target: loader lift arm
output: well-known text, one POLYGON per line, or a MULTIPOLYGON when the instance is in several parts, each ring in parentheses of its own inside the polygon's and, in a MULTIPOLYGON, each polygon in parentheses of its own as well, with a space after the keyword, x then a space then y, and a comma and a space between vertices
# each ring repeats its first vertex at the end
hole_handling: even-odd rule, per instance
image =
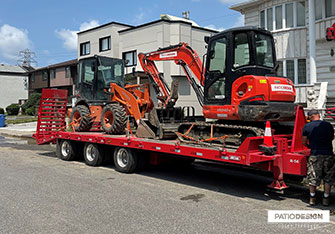
POLYGON ((169 106, 173 106, 178 99, 173 97, 172 93, 163 77, 159 72, 156 66, 154 61, 174 61, 177 65, 181 65, 186 75, 188 80, 195 92, 198 100, 202 107, 204 98, 203 88, 204 84, 203 64, 200 59, 197 53, 186 43, 179 43, 179 44, 159 49, 155 51, 147 53, 141 53, 138 55, 141 65, 143 69, 149 77, 154 85, 154 89, 159 99, 162 103, 164 107, 169 106), (198 80, 200 82, 201 86, 197 84, 196 80, 192 77, 191 70, 198 80))

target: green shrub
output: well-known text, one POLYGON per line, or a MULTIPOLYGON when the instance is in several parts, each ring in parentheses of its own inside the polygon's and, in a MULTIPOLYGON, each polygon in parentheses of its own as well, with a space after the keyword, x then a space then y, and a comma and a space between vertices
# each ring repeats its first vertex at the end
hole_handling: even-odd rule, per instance
POLYGON ((35 106, 31 106, 33 107, 28 107, 30 108, 26 109, 25 113, 28 115, 33 116, 35 115, 35 108, 36 110, 35 106))
POLYGON ((5 113, 3 108, 0 108, 0 114, 4 114, 5 113))
POLYGON ((35 105, 39 105, 40 101, 41 95, 40 93, 33 93, 33 95, 32 93, 26 103, 22 105, 22 109, 23 113, 29 114, 26 112, 28 108, 33 107, 35 108, 35 105))
POLYGON ((6 111, 8 115, 18 115, 20 107, 18 104, 12 104, 6 107, 6 111))

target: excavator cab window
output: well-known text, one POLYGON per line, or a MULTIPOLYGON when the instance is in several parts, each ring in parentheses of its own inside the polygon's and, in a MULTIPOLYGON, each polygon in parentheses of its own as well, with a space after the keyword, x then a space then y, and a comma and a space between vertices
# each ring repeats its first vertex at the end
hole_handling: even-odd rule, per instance
POLYGON ((226 68, 227 46, 227 41, 226 37, 221 37, 211 43, 211 46, 209 54, 209 71, 211 79, 206 82, 206 86, 209 87, 205 89, 206 94, 205 95, 208 100, 221 100, 225 99, 225 78, 226 68))
POLYGON ((110 83, 115 83, 123 87, 124 85, 124 76, 123 69, 124 65, 122 60, 118 59, 109 58, 99 57, 98 76, 98 82, 100 79, 100 82, 104 82, 104 86, 109 86, 110 83))
POLYGON ((212 47, 210 51, 210 58, 209 56, 210 62, 209 71, 219 71, 220 73, 224 73, 226 65, 226 38, 224 37, 222 38, 220 38, 212 44, 212 47))
POLYGON ((92 67, 94 67, 95 60, 93 59, 88 59, 84 61, 80 64, 81 70, 80 68, 80 72, 81 76, 79 77, 78 82, 81 97, 86 99, 91 100, 95 97, 93 97, 94 81, 94 69, 92 72, 92 67))
POLYGON ((250 52, 248 38, 248 34, 243 32, 235 34, 234 39, 234 62, 233 67, 236 68, 250 64, 250 52))
POLYGON ((273 52, 272 50, 273 48, 272 41, 271 37, 267 36, 263 34, 257 33, 259 34, 255 34, 256 50, 256 57, 257 65, 273 68, 274 66, 273 52))

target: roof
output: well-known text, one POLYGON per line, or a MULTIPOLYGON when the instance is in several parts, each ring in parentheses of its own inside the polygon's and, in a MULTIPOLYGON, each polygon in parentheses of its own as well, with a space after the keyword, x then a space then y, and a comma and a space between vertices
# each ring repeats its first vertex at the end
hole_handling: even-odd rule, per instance
POLYGON ((160 17, 162 19, 164 19, 172 21, 183 21, 189 23, 193 24, 191 25, 193 26, 200 27, 197 23, 189 19, 178 17, 166 14, 161 14, 160 17))
POLYGON ((78 63, 77 59, 72 59, 74 60, 70 60, 63 62, 59 63, 50 65, 45 67, 42 67, 32 71, 29 72, 32 72, 44 70, 50 69, 54 68, 63 67, 74 65, 76 65, 78 63))
POLYGON ((116 25, 123 26, 131 28, 135 26, 130 25, 117 22, 113 22, 115 21, 108 23, 92 28, 82 31, 81 31, 76 34, 80 34, 88 32, 94 30, 105 27, 111 25, 115 24, 116 25))
POLYGON ((15 74, 20 74, 24 75, 27 71, 24 67, 15 65, 1 64, 0 65, 0 73, 15 74))
POLYGON ((155 21, 154 21, 144 24, 137 26, 132 27, 132 28, 125 29, 118 31, 120 33, 129 32, 129 31, 144 27, 158 23, 162 22, 171 23, 176 23, 187 24, 192 26, 192 28, 196 28, 202 30, 214 33, 216 33, 219 31, 197 26, 193 26, 191 22, 188 22, 184 20, 174 20, 160 19, 155 21))
POLYGON ((236 4, 233 5, 229 7, 231 9, 236 11, 241 12, 246 8, 259 5, 261 3, 265 1, 263 0, 264 1, 260 0, 247 0, 249 1, 244 1, 240 3, 236 4))

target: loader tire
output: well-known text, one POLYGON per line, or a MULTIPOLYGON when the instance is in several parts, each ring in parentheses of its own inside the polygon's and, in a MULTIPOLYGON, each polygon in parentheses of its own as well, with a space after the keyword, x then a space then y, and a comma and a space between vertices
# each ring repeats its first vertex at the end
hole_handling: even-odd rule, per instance
POLYGON ((125 109, 120 104, 116 103, 112 103, 105 106, 102 111, 101 118, 101 125, 104 131, 108 134, 123 134, 125 130, 127 121, 127 118, 125 109))
POLYGON ((90 112, 89 108, 83 105, 79 105, 75 107, 74 107, 71 114, 71 123, 73 123, 73 127, 75 131, 80 132, 89 131, 92 126, 92 120, 90 116, 90 112))

